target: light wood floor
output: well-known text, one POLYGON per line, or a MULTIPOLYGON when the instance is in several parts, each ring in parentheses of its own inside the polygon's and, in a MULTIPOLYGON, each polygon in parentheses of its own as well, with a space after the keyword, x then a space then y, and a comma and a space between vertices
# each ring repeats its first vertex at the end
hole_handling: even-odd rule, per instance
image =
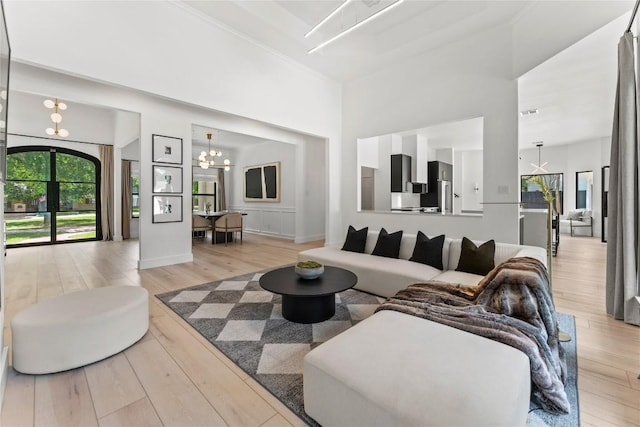
MULTIPOLYGON (((299 419, 155 298, 150 298, 150 331, 142 340, 125 351, 104 361, 79 369, 54 375, 30 376, 10 372, 0 422, 3 427, 39 425, 54 426, 153 426, 157 425, 194 426, 198 425, 279 426, 302 425, 299 419)), ((194 263, 140 271, 136 270, 137 242, 95 242, 9 250, 6 259, 6 326, 17 311, 40 300, 75 290, 119 284, 142 285, 154 294, 294 262, 297 252, 320 244, 297 245, 283 240, 245 234, 244 245, 213 246, 205 242, 194 242, 194 263)), ((604 268, 605 246, 596 239, 563 236, 558 255, 554 260, 554 293, 557 310, 576 315, 581 419, 584 425, 608 426, 613 425, 640 426, 640 381, 636 377, 640 371, 640 329, 609 318, 604 314, 604 268)), ((5 326, 5 338, 10 344, 10 330, 5 326)))

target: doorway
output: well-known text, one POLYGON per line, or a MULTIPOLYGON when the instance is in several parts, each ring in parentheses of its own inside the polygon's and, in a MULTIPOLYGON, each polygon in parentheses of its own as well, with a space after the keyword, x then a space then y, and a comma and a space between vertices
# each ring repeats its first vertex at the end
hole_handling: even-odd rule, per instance
POLYGON ((9 148, 7 158, 7 178, 5 188, 5 221, 7 246, 12 247, 62 243, 102 239, 99 214, 100 210, 100 163, 98 159, 87 154, 73 150, 55 147, 37 146, 9 148))

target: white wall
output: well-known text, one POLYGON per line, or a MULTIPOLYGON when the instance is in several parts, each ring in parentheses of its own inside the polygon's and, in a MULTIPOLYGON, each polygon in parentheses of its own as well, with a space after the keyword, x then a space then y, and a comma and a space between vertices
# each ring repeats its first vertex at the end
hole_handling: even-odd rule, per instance
POLYGON ((461 170, 461 179, 459 192, 460 198, 458 200, 461 205, 461 210, 472 211, 482 211, 483 207, 482 203, 483 199, 483 151, 479 150, 473 151, 462 151, 460 155, 461 164, 453 166, 461 170), (476 183, 478 191, 473 190, 476 183))
MULTIPOLYGON (((220 118, 227 129, 284 141, 293 138, 289 129, 298 133, 321 136, 329 142, 327 159, 326 228, 337 232, 341 229, 340 204, 341 89, 338 84, 221 27, 177 2, 16 2, 6 6, 7 21, 15 59, 67 72, 77 76, 87 76, 94 81, 108 82, 180 101, 182 105, 167 106, 165 102, 140 98, 141 94, 104 85, 96 91, 92 86, 97 83, 65 82, 66 78, 57 77, 21 84, 27 92, 54 93, 59 97, 141 113, 141 167, 143 178, 151 173, 151 161, 144 156, 150 148, 151 133, 162 133, 183 138, 187 147, 183 157, 191 158, 189 126, 194 123, 220 129, 220 118), (214 114, 197 114, 187 117, 186 111, 198 110, 190 105, 218 111, 214 114), (69 87, 63 94, 61 84, 69 87), (167 31, 173 27, 180 31, 167 31)), ((141 260, 154 258, 157 262, 143 264, 151 266, 191 259, 190 240, 186 238, 170 248, 152 238, 152 248, 148 254, 143 244, 146 218, 141 221, 141 260)), ((142 202, 151 194, 143 183, 142 202)), ((171 239, 173 235, 149 231, 153 235, 171 239)), ((157 227, 173 229, 187 226, 165 224, 157 227)), ((12 73, 20 73, 19 67, 13 67, 12 73)))
POLYGON ((230 171, 228 181, 229 205, 232 210, 241 210, 248 214, 244 219, 245 230, 263 234, 294 239, 296 243, 325 239, 325 233, 326 143, 320 139, 301 135, 295 144, 271 141, 249 146, 236 152, 233 162, 236 166, 230 171), (281 202, 244 202, 244 167, 276 162, 281 163, 281 202))
MULTIPOLYGON (((342 200, 343 223, 373 228, 402 229, 409 233, 416 233, 419 229, 430 235, 445 233, 452 237, 466 236, 480 240, 493 238, 498 241, 518 243, 518 221, 517 146, 517 85, 511 74, 511 30, 506 25, 460 41, 452 45, 417 56, 409 61, 390 65, 387 69, 347 83, 344 88, 343 105, 343 163, 342 174, 345 183, 342 200), (485 204, 483 217, 474 217, 356 212, 356 139, 379 135, 385 135, 409 129, 417 129, 441 123, 472 118, 484 116, 484 158, 483 162, 484 202, 507 202, 513 204, 485 204)), ((344 238, 345 229, 341 231, 340 238, 344 238)))
MULTIPOLYGON (((610 147, 610 136, 563 145, 544 146, 541 151, 541 161, 549 163, 544 167, 551 173, 563 173, 564 179, 564 214, 575 208, 576 172, 585 171, 593 171, 593 201, 592 199, 594 224, 593 228, 594 236, 601 237, 601 224, 602 218, 601 199, 601 167, 609 165, 610 147)), ((538 164, 538 148, 520 150, 519 170, 521 175, 531 174, 533 168, 530 163, 538 164)), ((577 230, 576 234, 584 234, 588 230, 577 230)))
POLYGON ((151 186, 150 179, 152 170, 151 147, 151 134, 161 134, 183 138, 183 177, 184 187, 187 191, 183 196, 188 197, 191 180, 191 160, 192 156, 191 135, 191 128, 194 123, 204 126, 260 137, 266 139, 295 143, 303 139, 299 133, 244 118, 164 100, 127 89, 120 88, 56 73, 18 63, 13 66, 12 85, 13 89, 39 93, 46 90, 58 93, 60 97, 82 103, 99 104, 107 107, 140 113, 141 121, 140 153, 141 183, 140 251, 139 264, 141 268, 147 268, 175 263, 192 261, 190 229, 191 204, 183 199, 183 223, 152 224, 149 208, 151 203, 151 186))
POLYGON ((296 231, 295 216, 296 208, 296 145, 270 141, 263 143, 252 145, 237 151, 233 160, 235 166, 229 173, 229 205, 231 209, 243 211, 248 214, 244 219, 245 230, 294 239, 296 231), (280 202, 244 202, 244 171, 245 167, 258 165, 280 161, 281 187, 281 197, 280 202))

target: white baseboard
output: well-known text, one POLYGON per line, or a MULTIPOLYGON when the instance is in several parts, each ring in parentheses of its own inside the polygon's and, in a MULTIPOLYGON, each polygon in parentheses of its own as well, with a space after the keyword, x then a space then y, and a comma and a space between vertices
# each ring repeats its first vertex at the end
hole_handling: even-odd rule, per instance
POLYGON ((273 237, 281 238, 289 240, 292 240, 296 237, 293 235, 283 234, 279 233, 264 231, 257 230, 253 229, 245 228, 244 232, 248 232, 254 234, 263 235, 273 237))
POLYGON ((0 374, 0 415, 2 412, 3 400, 5 392, 8 374, 8 347, 4 347, 0 356, 0 369, 1 367, 0 374))
POLYGON ((298 244, 321 240, 325 240, 325 235, 323 234, 316 234, 318 235, 303 236, 297 237, 294 239, 294 243, 298 244))
POLYGON ((193 261, 193 254, 191 253, 174 256, 140 260, 138 262, 138 269, 142 270, 145 269, 153 268, 176 264, 191 262, 193 261))

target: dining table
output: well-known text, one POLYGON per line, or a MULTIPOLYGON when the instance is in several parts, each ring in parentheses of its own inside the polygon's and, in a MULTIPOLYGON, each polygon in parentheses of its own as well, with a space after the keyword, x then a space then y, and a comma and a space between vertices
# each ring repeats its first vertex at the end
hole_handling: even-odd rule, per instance
MULTIPOLYGON (((213 235, 215 228, 215 223, 218 219, 227 214, 235 212, 229 211, 208 211, 194 210, 192 214, 200 216, 206 219, 210 219, 212 222, 212 238, 211 240, 212 244, 224 242, 224 232, 217 232, 216 238, 214 239, 213 235)), ((233 241, 233 233, 230 231, 227 235, 227 241, 229 242, 233 241)), ((240 212, 242 216, 246 216, 248 214, 245 212, 240 212)))

